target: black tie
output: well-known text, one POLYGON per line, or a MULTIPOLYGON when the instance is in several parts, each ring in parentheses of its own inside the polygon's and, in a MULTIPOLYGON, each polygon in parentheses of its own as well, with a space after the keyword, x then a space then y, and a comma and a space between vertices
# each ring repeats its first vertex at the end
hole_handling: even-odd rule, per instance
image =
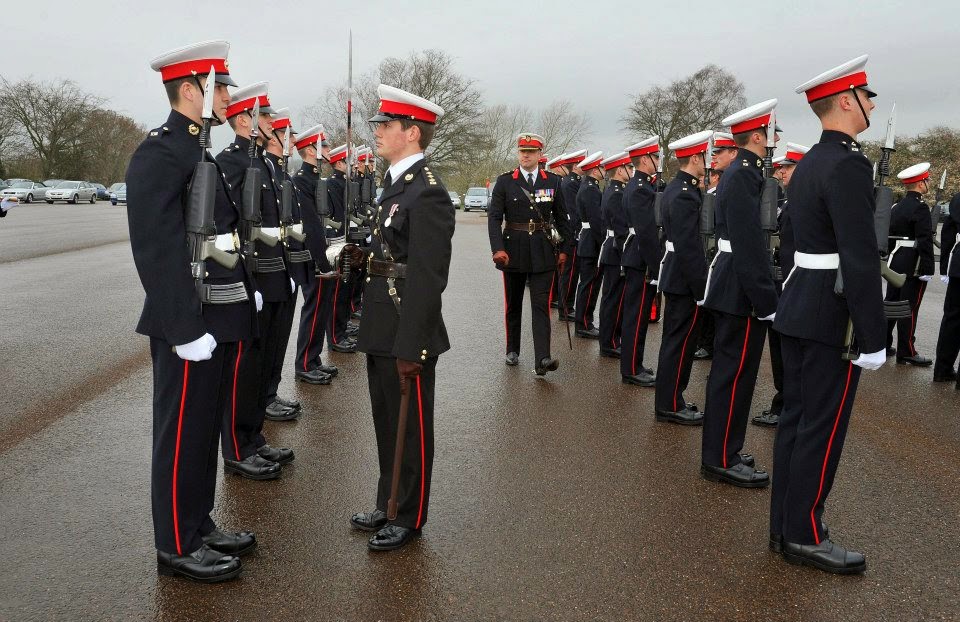
POLYGON ((388 188, 392 183, 392 178, 390 172, 388 171, 384 179, 384 188, 388 188))
POLYGON ((532 173, 528 173, 527 178, 529 184, 532 189, 534 186, 534 177, 532 173))

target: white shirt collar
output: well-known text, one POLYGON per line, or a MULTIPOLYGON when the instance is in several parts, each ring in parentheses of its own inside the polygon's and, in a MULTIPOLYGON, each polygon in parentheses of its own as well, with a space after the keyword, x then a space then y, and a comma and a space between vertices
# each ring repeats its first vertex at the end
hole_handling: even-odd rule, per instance
POLYGON ((525 180, 528 179, 531 174, 534 178, 534 184, 536 181, 537 176, 539 173, 539 166, 532 171, 528 171, 521 166, 519 167, 525 180))
POLYGON ((388 172, 391 178, 391 183, 396 183, 399 179, 412 165, 420 160, 424 159, 424 155, 421 151, 412 155, 406 157, 389 167, 388 172))

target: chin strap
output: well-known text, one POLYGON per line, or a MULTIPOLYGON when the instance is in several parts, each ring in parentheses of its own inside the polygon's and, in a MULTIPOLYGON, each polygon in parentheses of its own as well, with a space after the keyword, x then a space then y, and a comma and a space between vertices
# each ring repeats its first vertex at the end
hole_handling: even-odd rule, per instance
POLYGON ((858 104, 866 124, 866 128, 870 128, 870 120, 866 113, 864 108, 861 103, 856 91, 856 88, 851 88, 850 90, 853 95, 855 100, 858 104))

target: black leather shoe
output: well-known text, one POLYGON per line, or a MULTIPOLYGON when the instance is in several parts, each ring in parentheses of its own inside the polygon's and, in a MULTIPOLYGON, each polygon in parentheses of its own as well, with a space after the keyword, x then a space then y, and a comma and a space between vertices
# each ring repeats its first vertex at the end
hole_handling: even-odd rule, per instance
POLYGON ((703 424, 703 414, 697 411, 686 408, 681 411, 672 411, 656 410, 656 421, 661 422, 668 422, 681 425, 696 426, 703 424))
POLYGON ((858 552, 850 551, 828 539, 824 539, 819 545, 807 544, 798 544, 784 541, 782 545, 782 552, 786 561, 793 564, 811 566, 823 571, 838 574, 858 574, 866 571, 866 563, 864 555, 858 552))
POLYGON ((294 461, 295 457, 293 450, 285 447, 278 448, 265 444, 257 449, 258 455, 268 461, 276 463, 282 466, 290 463, 294 461))
POLYGON ((297 371, 295 375, 296 380, 310 384, 319 385, 329 385, 332 380, 331 376, 317 369, 308 371, 297 371))
POLYGON ((332 378, 338 376, 339 370, 336 366, 332 365, 325 365, 321 364, 317 369, 322 372, 328 375, 332 378))
POLYGON ((285 407, 300 411, 302 407, 300 402, 296 400, 288 400, 278 396, 274 398, 274 401, 285 407))
POLYGON ((583 338, 594 339, 599 339, 599 331, 596 327, 592 327, 587 329, 578 328, 575 332, 576 336, 583 338))
POLYGON ((774 413, 770 410, 765 410, 760 415, 752 417, 751 421, 754 425, 772 427, 776 427, 779 422, 779 415, 774 413))
POLYGON ((896 364, 909 364, 921 367, 927 367, 933 364, 933 360, 918 354, 917 355, 906 357, 896 357, 896 364))
POLYGON ((356 353, 356 343, 348 340, 348 341, 335 344, 331 345, 330 348, 332 350, 339 353, 356 353))
POLYGON ((257 545, 257 541, 254 533, 249 531, 235 532, 226 532, 216 528, 210 533, 202 537, 204 544, 210 548, 218 552, 229 555, 240 556, 252 551, 257 545))
MULTIPOLYGON (((783 545, 783 538, 782 534, 775 534, 771 533, 769 537, 769 546, 770 550, 776 553, 782 553, 783 545)), ((824 535, 824 541, 830 538, 830 531, 826 524, 821 523, 821 529, 824 535)))
POLYGON ((535 373, 539 376, 545 376, 548 371, 554 371, 558 369, 559 365, 558 360, 548 357, 543 357, 535 368, 535 373))
POLYGON ((417 530, 396 525, 387 525, 378 531, 368 542, 368 549, 375 551, 388 551, 398 549, 404 546, 414 538, 420 534, 420 530, 417 530))
POLYGON ((276 401, 269 403, 265 410, 265 418, 272 421, 286 421, 293 420, 299 417, 300 411, 283 405, 276 401))
POLYGON ((957 372, 952 369, 945 371, 934 371, 933 382, 943 382, 956 381, 958 378, 957 372))
POLYGON ((746 465, 750 467, 755 467, 755 459, 752 454, 744 453, 739 454, 741 461, 741 463, 746 465))
POLYGON ((621 358, 622 353, 620 348, 600 348, 600 355, 605 357, 614 358, 621 358))
POLYGON ((211 583, 226 581, 237 577, 242 569, 242 564, 239 558, 216 551, 205 544, 195 551, 183 556, 157 551, 157 570, 159 574, 167 576, 182 576, 198 582, 211 583))
POLYGON ((656 380, 655 376, 649 374, 642 370, 638 375, 622 375, 622 382, 625 384, 629 384, 644 387, 656 387, 656 380))
POLYGON ((732 467, 728 468, 703 464, 701 466, 701 474, 708 480, 725 483, 744 488, 761 488, 769 485, 769 475, 764 471, 756 469, 743 463, 740 463, 732 467))
POLYGON ((699 348, 693 355, 694 360, 709 360, 713 358, 713 353, 705 348, 699 348))
POLYGON ((892 347, 887 347, 886 349, 886 353, 887 357, 893 356, 897 354, 897 349, 892 347))
POLYGON ((224 459, 224 471, 227 473, 233 473, 248 479, 260 481, 275 479, 279 477, 281 473, 281 466, 277 463, 265 459, 258 454, 254 454, 241 461, 224 459))
POLYGON ((365 531, 377 531, 387 524, 387 516, 384 511, 377 509, 372 512, 356 513, 350 518, 350 522, 353 527, 365 531))
POLYGON ((515 352, 508 352, 505 358, 506 365, 510 366, 514 366, 518 365, 519 361, 519 355, 515 352))

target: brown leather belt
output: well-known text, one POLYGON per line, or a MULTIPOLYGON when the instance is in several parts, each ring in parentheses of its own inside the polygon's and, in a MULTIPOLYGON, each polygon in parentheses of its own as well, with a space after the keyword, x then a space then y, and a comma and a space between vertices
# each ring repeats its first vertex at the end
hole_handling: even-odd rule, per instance
POLYGON ((367 269, 369 275, 383 277, 391 279, 405 279, 407 265, 405 264, 369 258, 367 269))
POLYGON ((507 221, 504 224, 505 229, 521 231, 525 231, 532 234, 536 231, 550 232, 550 227, 547 223, 537 222, 519 223, 507 221))

